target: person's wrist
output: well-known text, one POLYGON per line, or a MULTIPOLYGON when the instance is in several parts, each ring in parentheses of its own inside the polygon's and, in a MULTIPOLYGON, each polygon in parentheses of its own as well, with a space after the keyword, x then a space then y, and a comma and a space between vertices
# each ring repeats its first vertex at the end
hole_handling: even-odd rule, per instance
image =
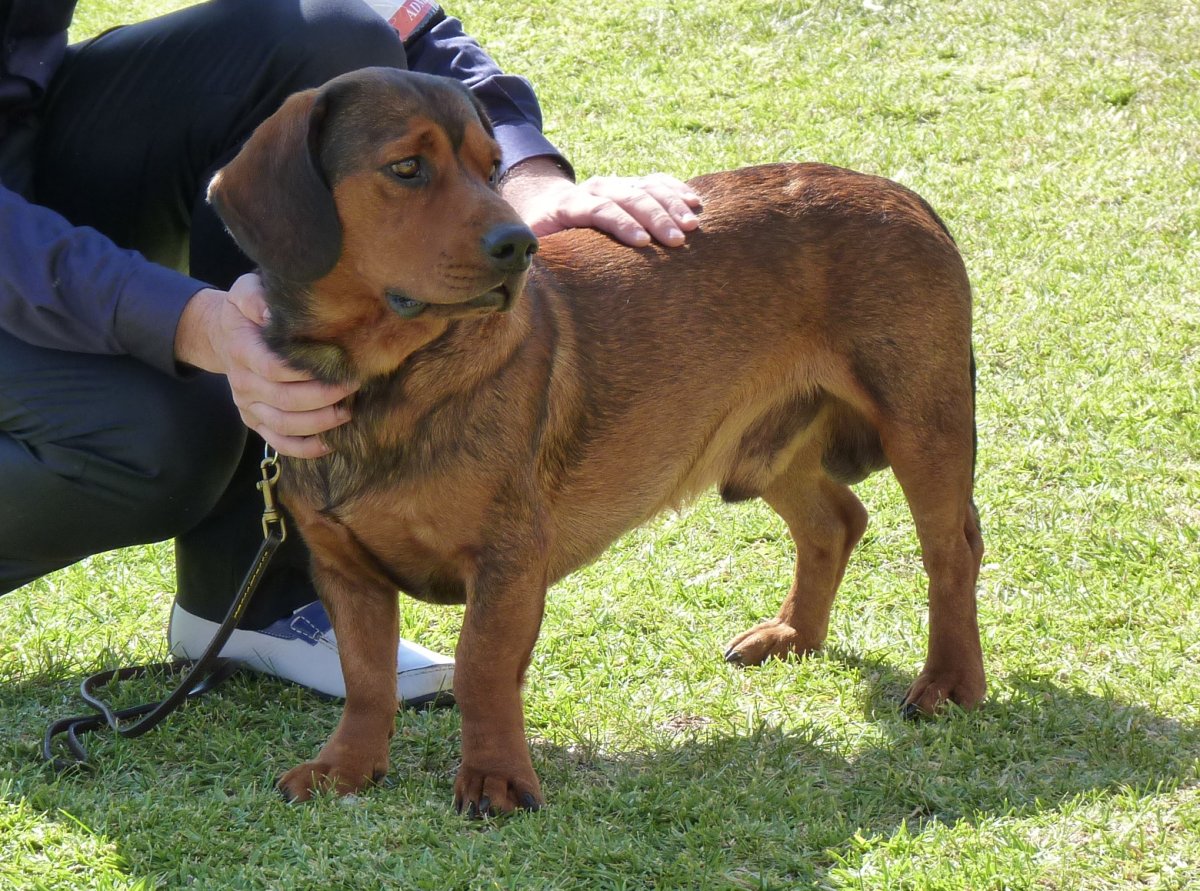
POLYGON ((513 164, 505 173, 500 184, 500 190, 502 194, 509 188, 515 185, 520 185, 523 180, 532 179, 536 180, 559 179, 574 182, 569 168, 558 159, 552 156, 539 155, 524 159, 513 164))
POLYGON ((219 364, 210 334, 214 327, 221 303, 225 297, 224 292, 206 288, 197 292, 185 305, 176 329, 174 353, 177 362, 207 371, 220 371, 219 364))
POLYGON ((517 163, 506 172, 500 183, 499 190, 502 197, 520 211, 525 203, 537 198, 556 185, 573 183, 568 174, 553 158, 545 156, 536 156, 517 163))
POLYGON ((537 156, 520 162, 509 169, 502 180, 499 189, 502 198, 511 205, 522 219, 534 227, 534 232, 540 234, 538 225, 547 216, 548 210, 558 206, 554 197, 561 190, 575 189, 574 183, 551 157, 537 156))

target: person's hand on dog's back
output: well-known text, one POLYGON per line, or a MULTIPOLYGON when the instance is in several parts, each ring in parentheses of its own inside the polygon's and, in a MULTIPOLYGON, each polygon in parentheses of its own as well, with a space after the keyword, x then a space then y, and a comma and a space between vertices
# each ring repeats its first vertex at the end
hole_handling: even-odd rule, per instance
POLYGON ((502 183, 501 193, 537 236, 545 236, 568 228, 595 228, 610 234, 625 244, 641 248, 655 241, 672 247, 684 244, 686 233, 698 227, 699 221, 695 213, 701 206, 700 198, 684 183, 666 174, 654 174, 643 177, 594 177, 578 184, 572 181, 550 159, 534 158, 512 167, 502 183))
POLYGON ((283 363, 262 340, 261 329, 268 317, 260 277, 252 273, 241 276, 227 292, 207 288, 197 293, 186 306, 176 331, 175 354, 179 362, 225 376, 243 421, 281 454, 303 458, 319 457, 330 452, 319 435, 350 420, 348 410, 339 403, 357 389, 357 385, 327 385, 283 363))

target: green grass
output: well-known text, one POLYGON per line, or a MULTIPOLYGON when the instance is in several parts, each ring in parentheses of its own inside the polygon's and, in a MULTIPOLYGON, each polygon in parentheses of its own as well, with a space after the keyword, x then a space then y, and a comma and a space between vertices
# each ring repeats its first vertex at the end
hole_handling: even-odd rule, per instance
MULTIPOLYGON (((895 483, 884 474, 859 487, 873 521, 842 586, 826 653, 807 661, 740 672, 720 662, 721 643, 776 608, 790 572, 791 551, 783 525, 761 505, 722 506, 713 497, 624 538, 604 559, 553 589, 526 696, 534 759, 552 804, 541 813, 472 825, 449 810, 460 723, 453 710, 399 716, 389 788, 290 808, 272 792, 272 778, 316 749, 336 722, 340 708, 275 682, 244 676, 142 740, 93 739, 94 773, 55 778, 37 762, 39 738, 48 719, 77 708, 73 691, 83 671, 161 657, 172 582, 169 548, 156 546, 99 556, 0 600, 0 888, 612 888, 1079 889, 1200 887, 1200 385, 1200 7, 1195 0, 997 0, 993 3, 703 0, 582 4, 466 0, 452 6, 504 65, 538 84, 549 132, 585 174, 664 170, 679 175, 777 159, 828 161, 896 178, 927 196, 956 233, 976 287, 980 449, 977 490, 988 549, 978 594, 991 697, 979 711, 918 724, 900 721, 894 702, 920 665, 926 635, 923 572, 907 512, 895 483)), ((459 612, 403 603, 404 633, 446 650, 453 646, 459 612)), ((76 35, 172 4, 83 3, 76 35)))

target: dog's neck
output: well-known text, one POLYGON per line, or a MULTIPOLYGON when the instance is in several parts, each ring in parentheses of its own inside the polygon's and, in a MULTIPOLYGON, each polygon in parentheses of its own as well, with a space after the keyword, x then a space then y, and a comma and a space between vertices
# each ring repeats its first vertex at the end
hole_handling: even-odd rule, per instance
POLYGON ((306 308, 314 286, 285 280, 264 270, 262 274, 270 315, 269 320, 263 331, 263 339, 272 350, 293 368, 310 374, 317 379, 329 383, 350 383, 357 379, 356 370, 348 352, 338 344, 307 337, 302 333, 306 327, 306 308))
MULTIPOLYGON (((446 322, 439 335, 409 351, 392 371, 364 379, 356 377, 349 351, 336 343, 320 343, 285 337, 277 351, 290 363, 310 371, 320 363, 362 386, 346 400, 351 414, 350 421, 321 435, 333 452, 324 458, 289 463, 289 485, 303 489, 312 502, 332 511, 379 485, 399 485, 405 480, 425 474, 442 461, 451 461, 476 438, 471 431, 485 423, 503 425, 512 413, 529 414, 528 403, 546 398, 543 390, 512 385, 509 374, 529 362, 551 365, 546 338, 528 336, 538 325, 535 300, 521 301, 509 312, 446 322)), ((271 327, 279 324, 273 309, 271 327)))

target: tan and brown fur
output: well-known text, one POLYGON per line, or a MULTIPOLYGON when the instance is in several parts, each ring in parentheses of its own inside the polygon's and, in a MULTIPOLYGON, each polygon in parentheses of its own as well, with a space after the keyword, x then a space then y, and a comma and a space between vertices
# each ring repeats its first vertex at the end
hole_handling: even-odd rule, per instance
POLYGON ((319 755, 281 778, 286 795, 305 800, 318 787, 353 792, 386 772, 395 708, 396 593, 466 605, 453 691, 462 713, 462 766, 455 783, 455 805, 477 813, 535 807, 544 800, 525 743, 520 689, 541 622, 546 586, 600 555, 621 533, 715 485, 729 501, 761 497, 785 520, 798 548, 795 576, 778 615, 733 638, 725 658, 746 665, 816 650, 826 638, 831 603, 867 516, 849 485, 891 465, 910 505, 929 578, 930 634, 927 662, 904 700, 910 709, 932 714, 947 699, 972 708, 986 692, 974 593, 983 546, 973 502, 974 412, 970 287, 958 250, 942 222, 919 196, 889 181, 827 166, 784 163, 700 177, 690 183, 703 199, 702 225, 681 248, 628 248, 595 231, 575 230, 544 238, 529 271, 480 248, 496 231, 520 233, 520 220, 497 193, 492 174, 499 155, 486 121, 465 90, 449 80, 371 69, 292 98, 214 181, 210 197, 245 250, 261 265, 273 308, 267 341, 294 364, 328 380, 361 380, 349 423, 327 434, 332 456, 285 464, 283 497, 312 552, 314 577, 335 624, 348 690, 343 720, 319 755), (419 183, 395 180, 388 165, 416 156, 427 173, 419 183), (498 294, 511 298, 511 308, 464 304, 498 294), (414 302, 424 309, 412 319, 394 310, 414 302))

